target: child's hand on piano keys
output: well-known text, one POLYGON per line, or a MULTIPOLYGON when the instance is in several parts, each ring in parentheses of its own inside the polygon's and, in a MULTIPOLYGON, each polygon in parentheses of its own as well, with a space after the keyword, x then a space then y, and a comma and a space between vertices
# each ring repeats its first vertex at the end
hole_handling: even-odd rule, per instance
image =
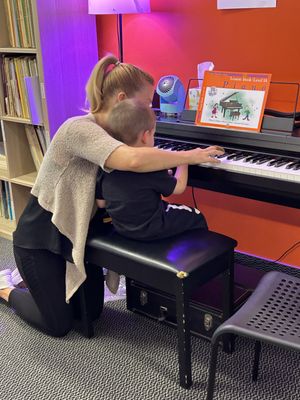
POLYGON ((220 163, 220 160, 216 157, 220 155, 224 154, 224 149, 220 146, 210 146, 204 149, 198 148, 189 151, 194 154, 192 154, 192 159, 193 161, 189 163, 191 164, 214 163, 220 163))

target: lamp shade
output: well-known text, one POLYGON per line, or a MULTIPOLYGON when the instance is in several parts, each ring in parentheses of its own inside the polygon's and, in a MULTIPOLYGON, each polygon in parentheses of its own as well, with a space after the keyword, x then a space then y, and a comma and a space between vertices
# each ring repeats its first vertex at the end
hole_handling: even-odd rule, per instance
POLYGON ((151 11, 150 6, 150 0, 89 0, 89 14, 118 14, 141 13, 146 13, 151 11))

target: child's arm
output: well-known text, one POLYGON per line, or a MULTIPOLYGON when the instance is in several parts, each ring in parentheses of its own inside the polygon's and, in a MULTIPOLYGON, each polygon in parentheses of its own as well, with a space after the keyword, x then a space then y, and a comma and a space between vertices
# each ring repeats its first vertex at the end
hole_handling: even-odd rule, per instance
POLYGON ((180 165, 182 166, 178 166, 175 173, 175 178, 177 179, 177 183, 173 192, 173 194, 180 194, 184 192, 186 188, 187 184, 188 176, 188 165, 180 165))
POLYGON ((96 201, 98 208, 106 208, 106 201, 103 199, 96 199, 96 201))

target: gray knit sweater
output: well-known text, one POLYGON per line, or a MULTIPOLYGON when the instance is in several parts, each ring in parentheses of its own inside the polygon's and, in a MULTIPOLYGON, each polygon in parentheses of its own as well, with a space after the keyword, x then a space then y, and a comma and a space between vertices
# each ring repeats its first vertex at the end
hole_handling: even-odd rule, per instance
POLYGON ((105 161, 116 148, 123 144, 109 136, 96 122, 92 114, 69 119, 59 128, 46 153, 31 193, 38 198, 39 204, 46 210, 52 213, 52 222, 73 244, 72 256, 75 264, 67 263, 66 276, 66 301, 68 301, 86 278, 84 263, 84 256, 85 246, 89 224, 95 202, 95 189, 98 166, 109 172, 104 166, 105 161))

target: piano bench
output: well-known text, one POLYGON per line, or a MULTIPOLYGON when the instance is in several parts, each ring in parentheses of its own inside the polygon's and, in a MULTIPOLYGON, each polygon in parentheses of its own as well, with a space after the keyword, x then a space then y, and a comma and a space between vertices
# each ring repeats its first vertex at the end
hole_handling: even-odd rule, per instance
MULTIPOLYGON (((224 274, 223 316, 225 321, 233 312, 233 265, 234 249, 237 243, 234 239, 214 232, 197 229, 170 238, 154 241, 146 242, 131 240, 119 235, 109 226, 106 232, 89 236, 86 246, 85 261, 95 266, 108 268, 120 274, 175 296, 176 302, 177 329, 180 385, 187 389, 192 385, 191 364, 191 350, 189 304, 190 295, 195 287, 204 284, 219 274, 224 274)), ((93 335, 93 329, 91 319, 88 315, 88 310, 83 310, 85 315, 85 331, 89 337, 93 335)))

